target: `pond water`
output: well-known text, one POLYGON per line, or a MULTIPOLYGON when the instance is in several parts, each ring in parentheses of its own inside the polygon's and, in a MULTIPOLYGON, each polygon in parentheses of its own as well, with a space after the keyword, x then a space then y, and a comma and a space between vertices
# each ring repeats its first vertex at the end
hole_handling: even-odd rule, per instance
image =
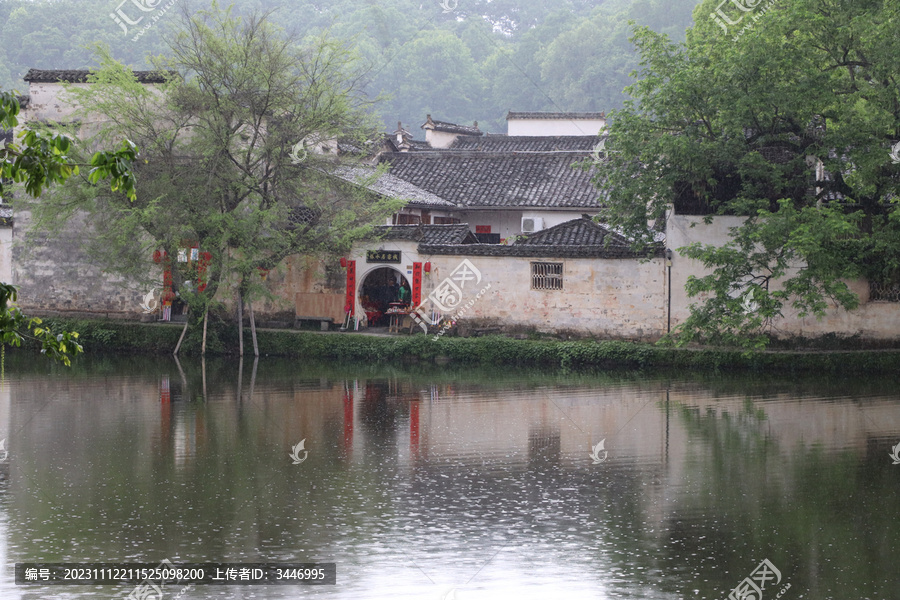
POLYGON ((562 599, 758 599, 757 586, 765 599, 900 600, 900 467, 889 455, 900 440, 900 389, 897 378, 634 372, 571 373, 422 366, 319 365, 285 360, 206 361, 149 357, 88 357, 68 370, 27 354, 7 355, 0 391, 0 561, 0 598, 128 598, 135 584, 71 586, 15 585, 15 563, 161 563, 336 563, 335 586, 165 585, 162 599, 239 598, 562 599))

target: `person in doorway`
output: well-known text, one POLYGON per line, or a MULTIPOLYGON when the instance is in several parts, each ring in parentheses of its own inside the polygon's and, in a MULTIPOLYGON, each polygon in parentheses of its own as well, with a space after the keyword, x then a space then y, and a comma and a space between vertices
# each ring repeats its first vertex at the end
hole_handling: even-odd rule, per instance
POLYGON ((389 303, 397 302, 399 297, 399 289, 397 283, 395 279, 391 278, 388 286, 388 290, 387 299, 389 303))
POLYGON ((410 302, 410 291, 405 280, 401 284, 399 290, 399 300, 404 306, 408 306, 410 302))

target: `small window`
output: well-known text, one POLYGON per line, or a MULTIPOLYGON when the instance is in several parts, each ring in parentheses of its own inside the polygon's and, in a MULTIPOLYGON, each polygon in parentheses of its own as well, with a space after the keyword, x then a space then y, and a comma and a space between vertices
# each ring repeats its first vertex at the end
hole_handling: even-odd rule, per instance
POLYGON ((397 225, 418 224, 422 224, 422 217, 418 214, 400 213, 394 215, 394 224, 397 225))
POLYGON ((870 280, 870 287, 869 302, 900 302, 900 284, 892 282, 879 282, 870 280))
POLYGON ((539 290, 563 290, 563 263, 555 263, 531 262, 532 285, 532 289, 539 290))

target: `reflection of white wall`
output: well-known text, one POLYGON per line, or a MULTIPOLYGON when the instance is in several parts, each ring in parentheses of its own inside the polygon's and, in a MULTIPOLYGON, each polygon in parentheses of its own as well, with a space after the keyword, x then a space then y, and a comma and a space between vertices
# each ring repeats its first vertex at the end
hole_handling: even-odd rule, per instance
POLYGON ((741 423, 742 428, 764 432, 776 440, 782 451, 789 452, 802 445, 808 446, 817 445, 834 448, 854 448, 861 456, 867 452, 867 440, 875 438, 889 439, 900 434, 900 411, 895 403, 889 402, 882 398, 873 398, 865 402, 851 401, 813 402, 791 393, 778 393, 755 399, 754 410, 762 411, 764 418, 759 420, 739 420, 736 416, 746 413, 746 395, 727 398, 713 397, 705 390, 692 389, 672 390, 670 395, 673 403, 698 408, 701 415, 713 414, 721 418, 724 413, 728 413, 734 423, 741 423))
POLYGON ((445 388, 436 394, 423 394, 420 414, 423 445, 432 459, 453 458, 464 460, 491 457, 518 462, 527 462, 529 458, 529 433, 535 431, 551 431, 559 434, 561 463, 591 465, 591 447, 604 439, 609 459, 643 457, 651 461, 661 461, 665 448, 665 411, 659 407, 665 399, 665 389, 629 390, 625 394, 621 388, 586 388, 486 391, 470 394, 451 391, 445 388))
MULTIPOLYGON (((10 425, 10 384, 4 378, 0 382, 0 440, 5 440, 4 448, 7 452, 10 447, 10 441, 9 436, 11 432, 10 425)), ((0 450, 0 458, 3 458, 3 450, 0 450)))

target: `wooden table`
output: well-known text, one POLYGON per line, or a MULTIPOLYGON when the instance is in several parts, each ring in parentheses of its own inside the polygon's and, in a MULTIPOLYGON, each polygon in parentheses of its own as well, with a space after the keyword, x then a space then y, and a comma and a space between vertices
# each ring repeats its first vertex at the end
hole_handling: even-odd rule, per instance
POLYGON ((397 312, 387 313, 391 316, 389 328, 389 333, 398 333, 402 325, 404 317, 406 317, 410 314, 408 310, 403 312, 397 312))

